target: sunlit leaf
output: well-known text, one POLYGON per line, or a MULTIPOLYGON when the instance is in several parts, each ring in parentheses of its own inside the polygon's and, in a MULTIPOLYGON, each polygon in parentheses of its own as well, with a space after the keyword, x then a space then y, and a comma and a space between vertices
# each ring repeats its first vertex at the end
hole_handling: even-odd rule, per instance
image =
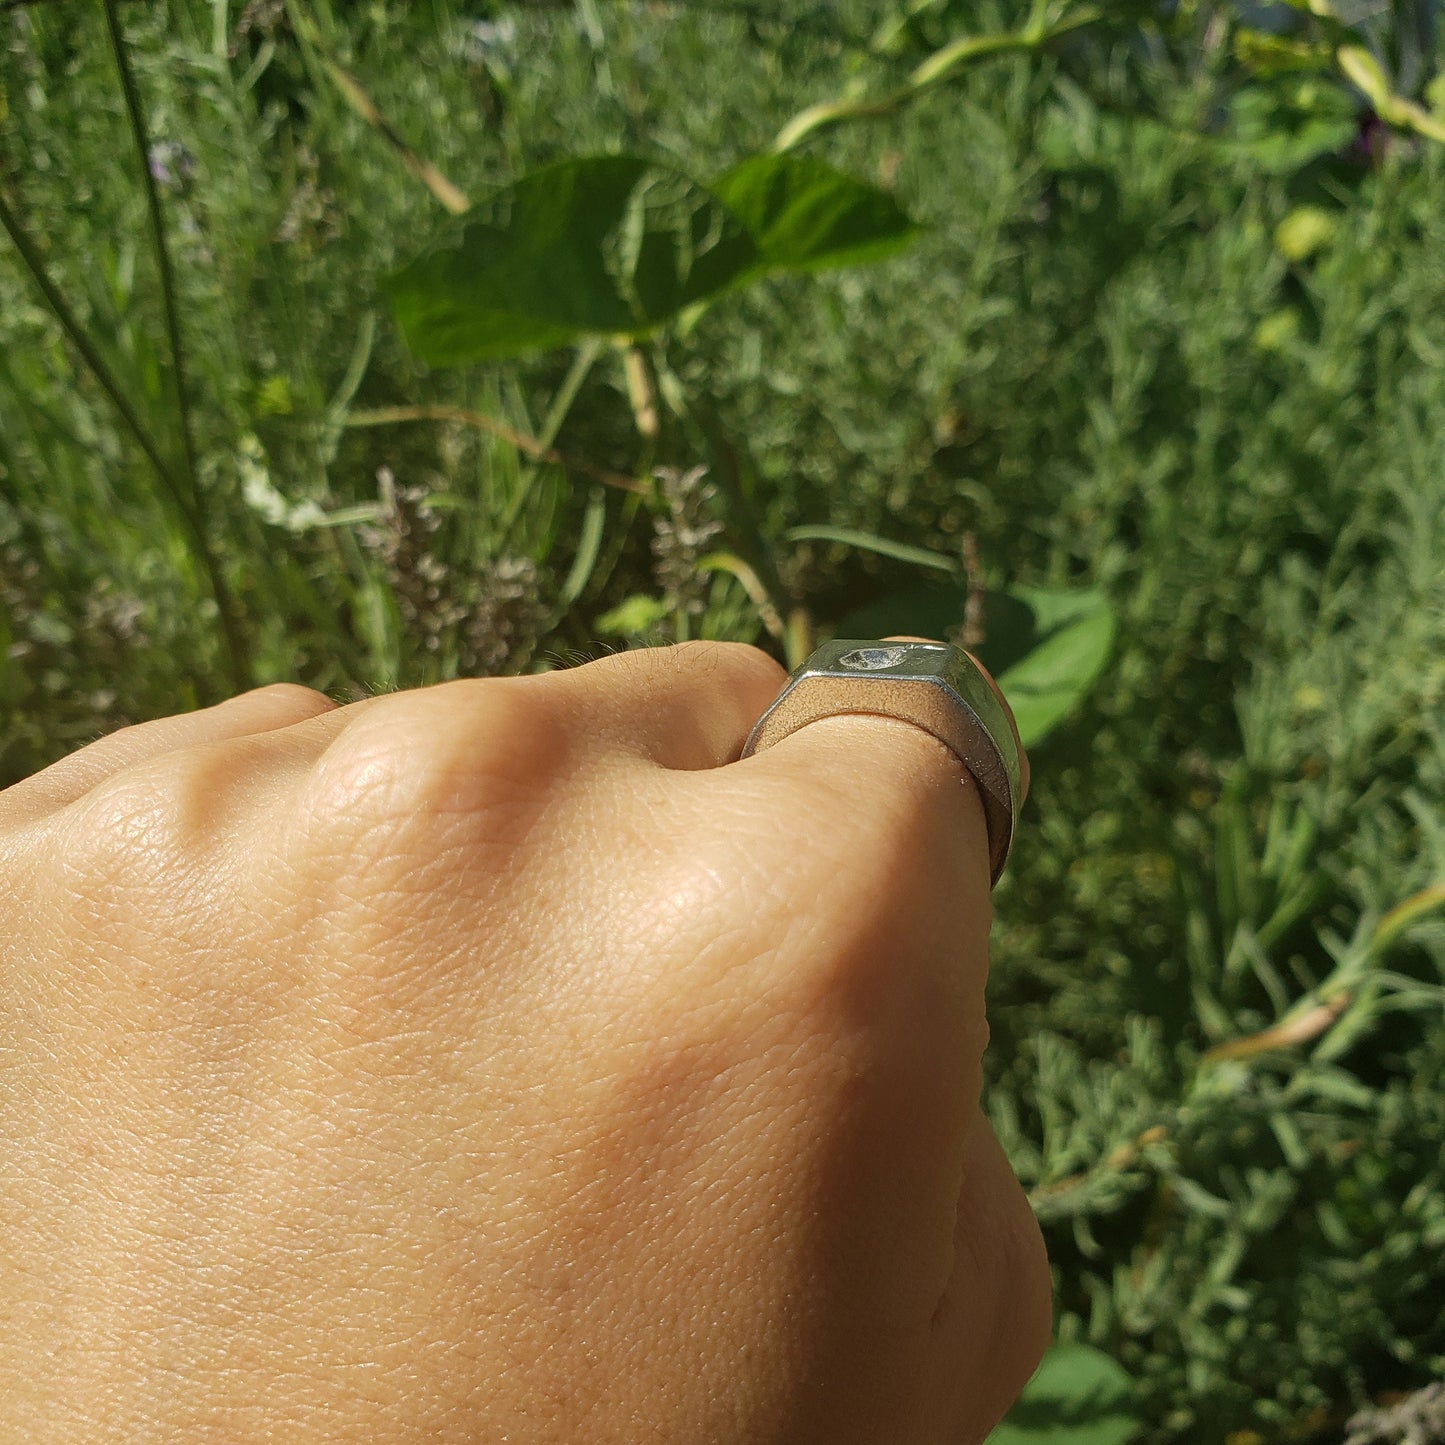
POLYGON ((1298 40, 1247 27, 1241 27, 1235 32, 1233 45, 1236 57, 1248 68, 1258 74, 1266 76, 1297 72, 1317 72, 1327 69, 1332 62, 1331 50, 1327 44, 1298 40))
POLYGON ((1388 119, 1394 97, 1389 81, 1375 56, 1362 45, 1340 46, 1337 52, 1337 62, 1347 78, 1363 92, 1380 115, 1388 119))
POLYGON ((1277 225, 1274 235, 1275 247, 1291 262, 1305 261, 1331 239, 1337 227, 1336 216, 1321 208, 1312 206, 1300 206, 1289 212, 1277 225))
POLYGON ((1128 1374, 1112 1358, 1089 1346, 1073 1344, 1052 1346, 1006 1419, 988 1438, 987 1445, 1127 1445, 1143 1432, 1132 1406, 1133 1383, 1128 1374))
POLYGON ((1388 78, 1376 57, 1363 45, 1344 45, 1337 50, 1337 61, 1342 71, 1366 96, 1381 119, 1392 125, 1409 128, 1434 140, 1445 142, 1445 122, 1428 112, 1418 104, 1394 92, 1388 78))
POLYGON ((1011 593, 1015 600, 1031 605, 1042 640, 1021 659, 996 678, 1012 709, 1026 747, 1046 736, 1077 707, 1104 671, 1111 654, 1116 631, 1115 617, 1102 593, 1084 592, 1072 594, 1017 588, 1011 593))
POLYGON ((596 156, 566 160, 538 171, 484 199, 446 227, 431 248, 384 283, 409 347, 424 361, 439 366, 503 357, 566 344, 590 334, 644 335, 686 307, 724 289, 757 261, 758 250, 742 223, 708 191, 677 170, 633 156, 596 156))
POLYGON ((754 271, 813 271, 876 260, 902 249, 920 234, 920 229, 901 209, 888 193, 846 175, 817 159, 780 154, 760 154, 743 160, 712 182, 711 191, 741 220, 759 251, 754 271))
MULTIPOLYGON (((1106 598, 1098 591, 1043 589, 1020 586, 984 597, 985 642, 973 651, 993 674, 1013 710, 1025 748, 1036 745, 1065 720, 1101 678, 1112 651, 1117 623, 1106 598)), ((837 635, 864 637, 907 635, 941 638, 956 631, 964 617, 967 593, 963 586, 935 585, 897 593, 849 613, 835 624, 837 635)))
POLYGON ((665 599, 644 594, 633 594, 598 618, 596 624, 597 630, 605 634, 626 636, 644 634, 664 620, 673 609, 665 599))

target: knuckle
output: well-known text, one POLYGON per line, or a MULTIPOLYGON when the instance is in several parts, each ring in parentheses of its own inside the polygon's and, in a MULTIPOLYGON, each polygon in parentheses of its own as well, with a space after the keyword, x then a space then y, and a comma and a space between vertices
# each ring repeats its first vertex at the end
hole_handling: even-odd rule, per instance
MULTIPOLYGON (((669 680, 688 675, 701 675, 716 669, 717 657, 712 643, 695 640, 688 642, 636 647, 600 660, 587 680, 600 684, 606 679, 624 681, 626 685, 657 683, 665 685, 669 680)), ((578 670, 577 676, 581 681, 584 670, 578 670)))
POLYGON ((246 698, 264 699, 269 710, 284 716, 294 716, 301 721, 336 709, 337 703, 318 690, 302 684, 282 681, 257 688, 239 696, 246 698))
POLYGON ((786 670, 770 655, 752 644, 730 641, 697 640, 679 644, 675 651, 686 655, 682 665, 691 666, 703 673, 720 674, 744 686, 756 685, 778 687, 787 679, 786 670))
POLYGON ((79 876, 92 881, 138 885, 165 875, 169 861, 195 826, 208 788, 215 785, 215 762, 203 766, 196 749, 186 749, 112 775, 55 816, 54 821, 64 834, 67 859, 79 876))
POLYGON ((633 649, 602 660, 602 666, 633 672, 645 678, 682 674, 692 679, 715 679, 726 683, 746 685, 759 681, 776 686, 786 678, 786 671, 769 654, 751 644, 707 639, 694 639, 685 642, 633 649))
POLYGON ((492 814, 509 803, 537 798, 560 773, 569 754, 568 730, 562 717, 528 678, 465 679, 372 700, 369 710, 334 740, 316 766, 310 803, 330 821, 348 819, 369 828, 419 818, 492 814))
POLYGON ((30 823, 29 834, 43 833, 52 851, 63 850, 67 868, 94 882, 106 879, 144 885, 185 887, 187 880, 224 866, 235 851, 225 846, 225 830, 254 819, 285 758, 265 732, 195 741, 119 765, 83 791, 30 823))
POLYGON ((726 653, 737 665, 764 672, 771 676, 786 676, 786 669, 774 657, 754 644, 734 641, 723 641, 713 644, 723 649, 726 653))

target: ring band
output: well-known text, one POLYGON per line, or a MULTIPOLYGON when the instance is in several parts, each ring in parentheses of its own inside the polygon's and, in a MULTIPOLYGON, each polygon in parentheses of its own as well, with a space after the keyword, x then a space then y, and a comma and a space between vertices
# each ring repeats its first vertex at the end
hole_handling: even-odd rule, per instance
POLYGON ((1008 858, 1021 804, 1019 748, 1004 709, 982 672, 962 648, 953 645, 836 639, 821 646, 791 674, 784 687, 753 728, 739 757, 745 758, 772 745, 810 722, 836 715, 871 714, 895 717, 924 729, 949 747, 978 783, 984 807, 990 854, 990 888, 996 884, 1008 858))

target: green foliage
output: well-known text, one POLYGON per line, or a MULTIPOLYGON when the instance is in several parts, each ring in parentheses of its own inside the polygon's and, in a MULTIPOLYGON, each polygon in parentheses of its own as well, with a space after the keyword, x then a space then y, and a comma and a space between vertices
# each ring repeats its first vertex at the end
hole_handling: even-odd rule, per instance
POLYGON ((637 636, 649 633, 663 622, 670 609, 667 599, 637 594, 626 599, 597 619, 598 631, 608 635, 637 636))
POLYGON ((629 156, 600 156, 566 160, 532 173, 473 207, 423 256, 390 278, 387 287, 409 346, 430 365, 453 365, 559 346, 591 334, 645 335, 689 305, 716 293, 758 262, 760 254, 747 229, 707 191, 674 169, 629 156))
POLYGON ((753 273, 815 271, 882 260, 905 248, 917 236, 917 228, 888 193, 843 175, 816 158, 772 154, 752 155, 726 171, 712 183, 711 190, 743 224, 758 248, 759 258, 753 273))
POLYGON ((1027 632, 1036 640, 1013 665, 1001 671, 997 681, 1009 699, 1026 746, 1041 741, 1080 705, 1104 671, 1111 655, 1116 629, 1115 616, 1106 598, 1099 592, 1077 590, 1062 592, 1048 589, 1016 588, 1004 595, 1028 613, 1027 632))
POLYGON ((675 169, 634 156, 592 156, 561 161, 532 173, 473 206, 419 258, 388 279, 386 287, 411 350, 434 367, 510 357, 599 334, 637 338, 732 286, 774 271, 810 271, 880 259, 908 244, 917 230, 891 198, 814 160, 765 155, 744 159, 705 189, 675 169))
MULTIPOLYGON (((987 634, 976 650, 1009 699, 1025 749, 1038 745, 1079 706, 1106 671, 1117 629, 1113 609, 1104 594, 1086 589, 1054 589, 1018 586, 987 597, 987 634)), ((967 583, 907 589, 860 608, 840 620, 839 632, 862 637, 896 635, 939 636, 956 631, 970 603, 967 583)), ((791 534, 843 541, 919 563, 924 561, 905 550, 842 529, 799 528, 791 534)), ((928 553, 929 565, 949 563, 940 554, 928 553)))
POLYGON ((1127 1445, 1139 1436, 1142 1427, 1131 1410, 1131 1381, 1127 1373, 1102 1352, 1081 1345, 1060 1345, 1051 1347, 1005 1423, 988 1436, 988 1445, 1127 1445))

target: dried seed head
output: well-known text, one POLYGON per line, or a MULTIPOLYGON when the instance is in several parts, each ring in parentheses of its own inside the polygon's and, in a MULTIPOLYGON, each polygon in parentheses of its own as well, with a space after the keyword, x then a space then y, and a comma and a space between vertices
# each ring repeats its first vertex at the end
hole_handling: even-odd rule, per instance
POLYGON ((382 560, 388 585, 395 596, 404 625, 428 651, 436 651, 445 628, 453 625, 466 611, 448 596, 449 568, 432 552, 430 539, 442 520, 427 503, 432 491, 423 484, 398 488, 391 468, 382 466, 377 473, 382 513, 376 524, 358 528, 358 541, 382 560))
POLYGON ((462 666, 471 674, 519 673, 534 653, 547 622, 547 610, 542 597, 542 573, 533 559, 508 554, 488 561, 477 578, 475 599, 463 632, 462 666))
POLYGON ((651 545, 654 558, 654 573, 658 584, 670 605, 693 615, 703 612, 707 578, 695 565, 713 537, 724 530, 723 522, 707 514, 718 493, 715 485, 702 483, 708 472, 704 465, 685 472, 670 467, 655 470, 668 507, 667 514, 654 517, 654 537, 651 545))
POLYGON ((1441 1445, 1445 1440, 1445 1383, 1435 1383, 1417 1391, 1395 1405, 1379 1409, 1367 1409, 1358 1413, 1348 1421, 1345 1445, 1441 1445))
POLYGON ((146 609, 143 600, 131 594, 117 592, 109 578, 101 578, 92 587, 86 597, 83 612, 83 623, 88 634, 108 633, 121 642, 129 643, 137 639, 140 633, 139 621, 146 609))
POLYGON ((548 612, 542 594, 544 578, 533 560, 508 554, 485 562, 475 575, 463 581, 432 549, 431 539, 443 520, 429 504, 431 489, 422 485, 398 487, 391 469, 382 466, 377 473, 382 513, 376 524, 357 529, 360 542, 380 558, 407 631, 426 652, 439 652, 445 639, 458 631, 458 666, 465 675, 519 672, 531 657, 547 624, 548 612))
POLYGON ((265 39, 275 34, 287 20, 285 0, 249 0, 237 21, 233 37, 229 47, 230 58, 235 59, 239 52, 240 42, 246 35, 254 33, 259 39, 265 39))
POLYGON ((342 228, 342 213, 334 191, 320 184, 320 163, 317 152, 302 144, 297 151, 298 172, 296 184, 274 238, 277 242, 298 244, 307 250, 315 250, 338 237, 342 228))

